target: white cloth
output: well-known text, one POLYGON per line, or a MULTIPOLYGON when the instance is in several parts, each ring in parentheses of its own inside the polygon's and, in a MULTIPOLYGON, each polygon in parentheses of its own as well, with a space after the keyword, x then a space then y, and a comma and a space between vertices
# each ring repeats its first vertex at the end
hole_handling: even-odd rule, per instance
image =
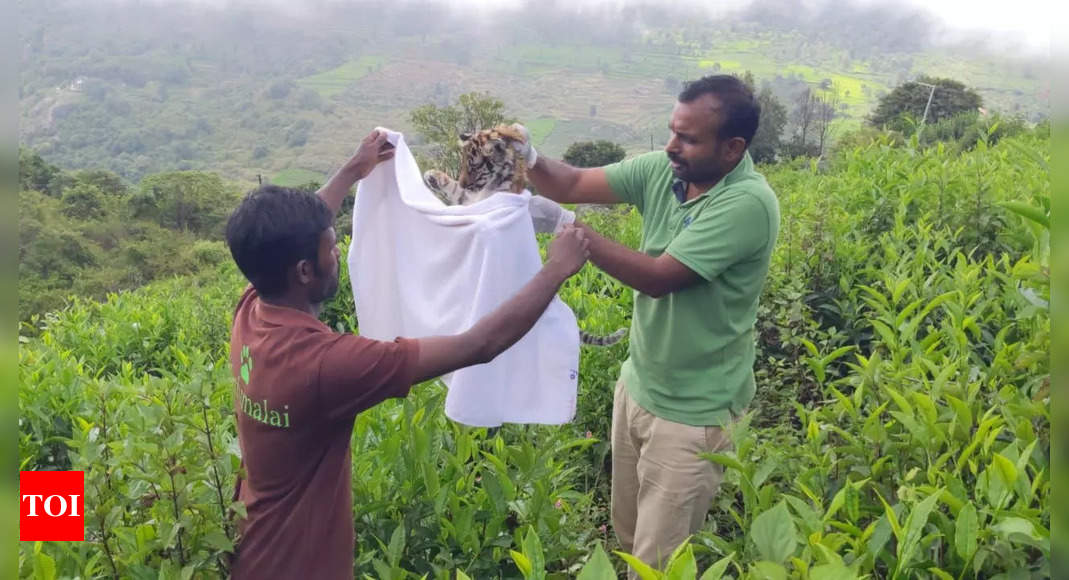
MULTIPOLYGON (((353 215, 353 234, 347 258, 360 334, 377 340, 462 333, 513 295, 538 272, 542 264, 528 207, 531 192, 496 194, 470 206, 446 206, 424 185, 419 168, 400 133, 388 131, 388 140, 396 146, 394 159, 380 163, 358 186, 353 215)), ((450 419, 469 426, 495 427, 503 423, 564 424, 575 418, 579 356, 579 330, 573 311, 556 296, 530 332, 490 363, 464 368, 442 377, 448 388, 445 411, 450 419)))

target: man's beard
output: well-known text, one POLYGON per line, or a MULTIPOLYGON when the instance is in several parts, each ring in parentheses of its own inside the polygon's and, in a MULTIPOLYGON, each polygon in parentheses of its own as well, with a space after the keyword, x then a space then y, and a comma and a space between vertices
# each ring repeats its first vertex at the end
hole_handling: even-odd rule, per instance
POLYGON ((688 183, 712 183, 718 181, 723 176, 718 168, 711 163, 705 167, 699 168, 695 168, 685 161, 669 154, 669 159, 674 162, 681 164, 679 167, 672 167, 673 172, 676 177, 688 183))
MULTIPOLYGON (((320 291, 313 295, 311 302, 314 304, 318 304, 327 301, 335 296, 339 288, 339 277, 336 273, 330 280, 325 282, 324 286, 321 287, 320 291)), ((314 266, 317 276, 321 275, 317 266, 314 266)))

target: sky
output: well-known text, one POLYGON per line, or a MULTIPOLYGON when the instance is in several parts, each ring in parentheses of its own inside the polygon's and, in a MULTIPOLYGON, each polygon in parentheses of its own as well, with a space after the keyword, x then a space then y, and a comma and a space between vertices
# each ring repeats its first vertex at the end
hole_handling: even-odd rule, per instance
MULTIPOLYGON (((938 40, 954 41, 966 34, 989 36, 991 44, 1010 46, 1017 45, 1031 56, 1046 56, 1051 54, 1052 48, 1060 54, 1065 42, 1055 38, 1056 46, 1052 46, 1051 28, 1056 23, 1064 23, 1069 10, 1065 7, 1069 2, 1053 0, 846 0, 860 5, 890 4, 930 13, 938 19, 945 28, 938 40)), ((554 4, 571 8, 617 6, 637 2, 671 5, 699 5, 715 15, 729 12, 760 0, 558 0, 554 4)), ((515 11, 527 3, 508 0, 430 0, 435 2, 459 8, 475 8, 482 12, 515 11)), ((238 3, 271 4, 300 11, 301 0, 177 0, 196 4, 216 6, 238 3)), ((838 3, 845 0, 800 0, 807 5, 819 6, 829 3, 838 3)), ((348 0, 317 0, 321 2, 345 2, 348 0)), ((150 2, 166 2, 175 0, 146 0, 150 2)), ((394 2, 405 0, 383 0, 394 2)), ((101 0, 80 0, 90 2, 101 0)))
MULTIPOLYGON (((991 33, 1003 35, 1024 45, 1029 50, 1041 55, 1049 52, 1052 22, 1065 22, 1054 13, 1066 14, 1065 2, 1057 2, 1050 0, 849 0, 859 4, 883 4, 892 3, 931 13, 947 28, 948 34, 969 33, 991 33)), ((439 0, 448 4, 475 6, 486 9, 492 9, 508 3, 501 0, 439 0)), ((700 4, 708 7, 714 12, 729 10, 748 3, 735 0, 699 0, 700 4)), ((569 4, 621 5, 634 0, 569 0, 569 4)), ((829 2, 837 2, 842 0, 802 0, 807 4, 818 6, 829 2)))

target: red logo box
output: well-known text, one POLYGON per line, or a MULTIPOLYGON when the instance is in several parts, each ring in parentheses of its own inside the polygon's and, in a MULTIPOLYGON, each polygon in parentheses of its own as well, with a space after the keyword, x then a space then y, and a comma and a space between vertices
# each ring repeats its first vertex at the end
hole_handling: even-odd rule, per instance
POLYGON ((20 541, 84 541, 84 471, 20 471, 20 541))

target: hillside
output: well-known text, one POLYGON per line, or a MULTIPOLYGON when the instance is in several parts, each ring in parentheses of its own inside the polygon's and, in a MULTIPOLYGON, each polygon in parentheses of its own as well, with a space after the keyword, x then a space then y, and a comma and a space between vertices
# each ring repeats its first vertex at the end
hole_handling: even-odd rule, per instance
POLYGON ((571 15, 562 6, 486 22, 455 15, 439 5, 406 4, 391 8, 371 3, 327 4, 295 14, 237 8, 215 11, 186 4, 111 2, 85 4, 51 0, 23 4, 19 141, 65 169, 109 169, 134 182, 146 174, 175 169, 209 170, 248 185, 262 178, 289 185, 323 177, 354 144, 356 137, 378 124, 409 132, 408 111, 425 103, 445 104, 465 92, 484 91, 505 101, 510 114, 535 127, 541 149, 557 157, 575 140, 604 138, 619 142, 632 153, 662 146, 667 118, 681 81, 714 72, 753 72, 759 84, 768 84, 788 107, 803 86, 835 86, 842 98, 836 134, 859 124, 883 92, 918 73, 951 76, 977 89, 989 107, 1035 120, 1046 112, 1045 82, 1037 77, 1042 65, 930 47, 890 23, 876 35, 871 30, 874 13, 841 14, 832 35, 805 23, 784 24, 761 14, 718 20, 686 13, 636 7, 622 13, 571 15))

